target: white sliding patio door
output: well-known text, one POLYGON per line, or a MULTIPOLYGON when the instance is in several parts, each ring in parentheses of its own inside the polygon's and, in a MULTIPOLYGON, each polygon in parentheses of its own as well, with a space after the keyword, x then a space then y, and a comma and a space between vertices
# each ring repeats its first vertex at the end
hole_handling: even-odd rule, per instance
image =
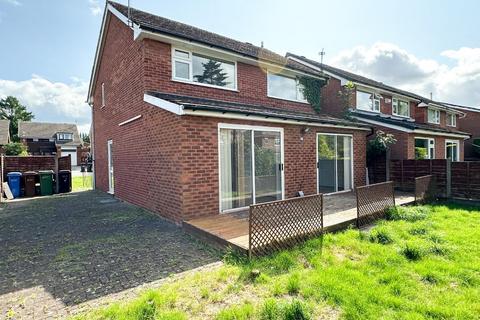
POLYGON ((279 129, 245 126, 238 126, 225 124, 219 126, 219 154, 220 188, 220 208, 221 212, 233 209, 247 207, 252 204, 283 199, 283 152, 282 147, 283 131, 279 129))
POLYGON ((317 177, 318 193, 331 193, 353 189, 353 159, 352 136, 347 135, 325 134, 317 134, 317 177))

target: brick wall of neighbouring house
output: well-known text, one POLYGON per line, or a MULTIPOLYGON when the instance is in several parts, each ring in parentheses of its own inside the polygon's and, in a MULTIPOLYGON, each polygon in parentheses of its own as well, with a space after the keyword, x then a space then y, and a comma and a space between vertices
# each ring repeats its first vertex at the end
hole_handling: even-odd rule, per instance
POLYGON ((466 117, 458 119, 458 122, 459 130, 473 134, 472 135, 472 139, 465 140, 465 146, 464 150, 466 159, 472 159, 479 160, 480 156, 473 151, 472 143, 474 138, 480 138, 480 112, 474 112, 461 109, 461 111, 466 113, 466 117))
POLYGON ((4 174, 4 180, 9 172, 24 172, 28 171, 51 170, 56 170, 55 163, 55 156, 5 156, 4 161, 4 166, 3 170, 4 174))
MULTIPOLYGON (((183 166, 181 180, 183 191, 183 207, 185 219, 201 215, 212 214, 218 214, 219 210, 218 137, 218 123, 231 123, 245 125, 280 127, 284 129, 284 162, 285 198, 295 197, 297 192, 301 190, 308 194, 313 194, 317 192, 316 145, 316 132, 329 133, 342 133, 351 134, 353 131, 327 128, 310 127, 310 131, 303 135, 303 142, 301 132, 302 126, 294 125, 274 124, 265 122, 236 120, 188 116, 184 124, 186 138, 182 138, 182 149, 181 162, 183 166)), ((358 131, 354 134, 354 182, 356 186, 364 185, 366 178, 365 148, 367 131, 358 131)))
POLYGON ((266 71, 260 67, 239 62, 237 64, 237 71, 238 91, 226 90, 175 81, 172 81, 171 52, 171 48, 170 44, 160 42, 149 39, 143 40, 144 52, 144 73, 146 90, 150 90, 204 98, 243 103, 257 104, 270 107, 310 113, 314 113, 313 108, 309 104, 293 102, 267 97, 267 78, 266 71))

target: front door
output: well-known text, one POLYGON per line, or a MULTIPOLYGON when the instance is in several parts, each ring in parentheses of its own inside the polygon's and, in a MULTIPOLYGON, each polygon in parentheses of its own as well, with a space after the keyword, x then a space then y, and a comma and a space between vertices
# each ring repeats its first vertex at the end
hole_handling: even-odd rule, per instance
POLYGON ((347 135, 327 134, 319 134, 317 136, 317 177, 318 193, 330 193, 349 190, 353 189, 353 182, 352 161, 353 157, 352 146, 352 136, 347 135))
POLYGON ((107 144, 108 158, 108 174, 109 190, 108 192, 112 194, 114 193, 114 178, 113 159, 113 145, 112 140, 108 140, 107 144))
POLYGON ((227 211, 232 209, 243 208, 253 204, 283 199, 283 152, 282 148, 283 130, 265 127, 243 126, 229 125, 225 124, 219 126, 219 156, 220 178, 220 211, 227 211))

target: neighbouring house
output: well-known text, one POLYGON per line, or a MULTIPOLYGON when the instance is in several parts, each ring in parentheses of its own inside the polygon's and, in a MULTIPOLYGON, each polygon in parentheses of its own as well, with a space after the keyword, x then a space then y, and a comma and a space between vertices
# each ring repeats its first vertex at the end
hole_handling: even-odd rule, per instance
POLYGON ((467 117, 463 117, 459 119, 459 128, 463 131, 468 132, 472 135, 471 138, 465 141, 465 160, 480 160, 480 107, 474 107, 458 105, 449 103, 444 103, 465 113, 467 117))
POLYGON ((322 88, 323 104, 323 110, 332 116, 339 116, 345 112, 344 108, 350 109, 351 116, 359 121, 372 125, 376 131, 380 130, 394 135, 397 141, 391 148, 391 158, 396 159, 413 159, 417 158, 438 159, 450 158, 454 161, 464 161, 464 141, 470 138, 470 131, 464 131, 459 128, 459 121, 467 121, 465 112, 440 102, 433 101, 413 93, 393 87, 377 81, 297 55, 289 53, 287 57, 291 60, 301 63, 318 71, 322 71, 330 77, 327 85, 322 88), (339 92, 345 92, 346 83, 354 85, 351 95, 351 106, 344 106, 339 92))
POLYGON ((10 143, 10 130, 9 132, 10 121, 8 120, 0 119, 0 148, 1 150, 2 146, 7 144, 10 143))
POLYGON ((80 164, 80 151, 82 147, 82 142, 79 136, 76 124, 35 122, 19 121, 18 126, 18 134, 20 141, 26 145, 28 153, 32 155, 49 155, 60 154, 60 156, 71 155, 71 165, 76 166, 80 164))
POLYGON ((217 214, 245 209, 251 204, 294 197, 302 193, 307 194, 340 192, 365 184, 366 178, 365 148, 367 136, 373 131, 369 125, 348 121, 317 113, 304 97, 298 78, 306 78, 318 83, 325 83, 328 77, 323 73, 258 46, 238 41, 191 26, 131 8, 129 21, 128 7, 112 2, 107 2, 98 43, 90 84, 88 100, 92 108, 93 127, 92 140, 96 188, 113 193, 119 198, 157 212, 176 222, 199 216, 217 214))

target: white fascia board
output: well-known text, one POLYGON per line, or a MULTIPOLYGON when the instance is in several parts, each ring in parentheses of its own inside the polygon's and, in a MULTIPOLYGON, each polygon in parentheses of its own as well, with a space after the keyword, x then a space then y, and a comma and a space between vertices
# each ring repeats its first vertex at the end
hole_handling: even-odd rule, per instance
POLYGON ((442 136, 447 137, 456 138, 460 138, 466 140, 470 138, 470 136, 461 134, 449 133, 436 132, 432 131, 419 129, 415 129, 414 132, 414 133, 426 135, 442 136))
POLYGON ((278 70, 281 69, 296 74, 313 78, 327 80, 323 77, 313 75, 277 64, 257 59, 251 57, 215 47, 210 45, 206 45, 192 40, 186 40, 160 33, 139 29, 136 35, 136 40, 141 40, 146 38, 171 44, 177 46, 186 48, 194 51, 200 49, 206 53, 210 52, 214 54, 226 57, 233 57, 239 62, 266 67, 270 67, 274 70, 278 70))
POLYGON ((432 103, 427 103, 429 104, 425 104, 417 105, 422 108, 427 108, 445 111, 451 113, 457 114, 461 116, 462 118, 466 116, 467 115, 463 112, 455 109, 455 108, 445 105, 438 104, 432 103))
POLYGON ((372 128, 366 128, 350 126, 318 123, 298 120, 287 120, 268 116, 264 116, 246 115, 226 112, 204 111, 195 111, 186 109, 188 110, 184 110, 184 115, 211 117, 228 119, 243 120, 257 121, 273 123, 286 124, 298 125, 318 127, 331 128, 344 129, 362 131, 366 131, 370 132, 372 128))
POLYGON ((405 128, 400 126, 389 124, 378 121, 367 119, 362 118, 360 117, 356 117, 354 116, 355 119, 371 124, 385 127, 389 128, 403 132, 409 133, 413 133, 414 131, 415 130, 405 128))
POLYGON ((171 112, 177 115, 183 115, 186 113, 185 112, 182 105, 176 104, 169 101, 152 96, 153 95, 144 94, 144 101, 155 106, 167 111, 171 112))

